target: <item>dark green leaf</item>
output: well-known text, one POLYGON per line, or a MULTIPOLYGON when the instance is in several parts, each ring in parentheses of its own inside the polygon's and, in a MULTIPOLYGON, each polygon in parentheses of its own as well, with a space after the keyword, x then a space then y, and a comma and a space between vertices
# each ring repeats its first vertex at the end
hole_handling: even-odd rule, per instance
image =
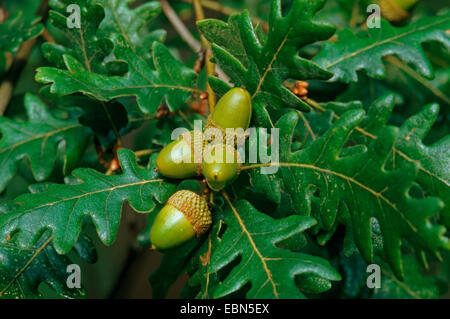
POLYGON ((113 34, 121 34, 128 44, 138 56, 148 57, 154 41, 162 42, 165 38, 166 32, 160 29, 159 30, 149 31, 147 27, 151 20, 155 18, 161 11, 161 6, 159 2, 155 1, 149 1, 136 7, 136 1, 132 0, 94 0, 94 2, 100 4, 105 10, 106 15, 100 26, 99 35, 113 39, 113 34))
POLYGON ((123 76, 107 76, 90 72, 71 56, 67 55, 63 56, 67 70, 58 69, 49 67, 42 67, 37 69, 36 81, 43 83, 51 83, 51 92, 60 95, 65 95, 80 92, 101 101, 109 101, 115 98, 126 96, 135 96, 141 109, 145 113, 155 114, 158 107, 163 100, 172 111, 179 109, 183 106, 187 98, 196 90, 192 88, 196 82, 197 75, 194 71, 188 68, 173 57, 165 46, 157 42, 153 43, 153 61, 156 67, 156 71, 151 68, 149 64, 137 56, 122 36, 117 36, 114 50, 116 57, 128 62, 129 72, 123 76))
POLYGON ((229 202, 230 206, 224 213, 224 221, 226 228, 221 240, 217 240, 213 242, 211 258, 208 273, 214 273, 232 263, 236 258, 240 258, 239 262, 222 282, 218 284, 213 294, 215 298, 225 296, 237 291, 248 283, 252 284, 246 295, 247 298, 300 298, 304 297, 295 283, 295 276, 304 275, 310 275, 317 276, 327 281, 340 280, 339 274, 324 260, 320 258, 279 248, 277 244, 284 240, 300 233, 314 225, 314 219, 304 216, 292 216, 279 220, 275 220, 253 208, 247 201, 242 200, 234 203, 229 202))
POLYGON ((387 55, 395 55, 406 63, 413 65, 416 71, 430 79, 433 75, 432 66, 420 43, 431 41, 438 41, 449 47, 450 41, 446 33, 450 26, 450 15, 436 16, 430 18, 423 18, 404 27, 393 27, 386 21, 382 19, 380 28, 372 28, 355 35, 349 28, 338 32, 338 42, 329 42, 324 45, 320 53, 313 60, 327 70, 334 72, 333 81, 353 82, 357 81, 357 71, 363 68, 370 77, 379 78, 385 78, 385 71, 382 62, 382 58, 387 55))
POLYGON ((80 115, 79 110, 73 109, 67 109, 67 118, 59 118, 52 114, 44 103, 37 96, 28 93, 25 97, 25 107, 28 118, 28 122, 23 122, 15 121, 5 117, 0 117, 0 131, 1 135, 0 144, 0 168, 2 173, 0 175, 0 191, 4 189, 8 183, 17 171, 18 167, 18 162, 23 159, 28 159, 34 178, 38 181, 42 181, 48 178, 52 172, 55 161, 58 155, 58 150, 61 146, 64 151, 63 155, 64 163, 63 174, 68 174, 75 166, 82 155, 89 139, 89 130, 78 123, 77 119, 80 115))
MULTIPOLYGON (((310 107, 283 85, 284 80, 292 78, 301 80, 312 79, 328 79, 331 75, 312 62, 298 56, 299 48, 315 41, 327 39, 334 32, 334 28, 327 24, 313 21, 314 14, 323 6, 324 0, 314 1, 294 0, 290 10, 286 15, 282 17, 281 0, 272 0, 269 21, 269 31, 264 38, 258 37, 247 12, 232 15, 227 23, 217 20, 209 19, 198 22, 199 29, 212 44, 214 59, 227 74, 235 86, 244 86, 253 95, 253 103, 263 105, 272 104, 277 107, 289 106, 309 111, 310 107)), ((221 86, 220 81, 216 80, 212 84, 221 86)))
POLYGON ((313 213, 311 205, 315 197, 318 201, 317 214, 322 229, 334 231, 332 226, 340 222, 351 225, 356 245, 368 263, 373 260, 372 233, 371 221, 375 218, 380 225, 383 238, 385 255, 397 276, 402 277, 401 254, 400 248, 401 238, 405 238, 419 250, 425 250, 437 257, 440 249, 450 249, 450 242, 445 235, 445 227, 431 222, 431 218, 439 213, 443 207, 443 202, 437 198, 428 197, 420 199, 413 198, 408 194, 417 174, 417 164, 413 162, 388 170, 384 167, 398 138, 399 130, 394 127, 385 127, 378 131, 378 138, 364 147, 342 151, 351 130, 363 120, 364 112, 360 110, 346 112, 329 131, 309 146, 296 152, 291 151, 292 136, 298 121, 298 115, 294 113, 287 114, 278 121, 277 126, 280 130, 280 166, 277 174, 282 179, 283 188, 293 199, 295 209, 299 214, 309 215, 313 213), (351 215, 350 220, 337 217, 344 205, 351 215))
POLYGON ((63 31, 68 44, 64 45, 46 42, 42 46, 43 55, 53 64, 60 68, 64 68, 64 64, 63 55, 70 55, 78 60, 89 71, 100 73, 106 73, 104 62, 105 57, 112 51, 113 45, 111 41, 105 38, 97 37, 98 28, 105 15, 103 8, 97 4, 93 4, 85 0, 55 0, 50 2, 52 9, 49 13, 50 22, 56 27, 63 31), (74 3, 80 7, 80 28, 69 28, 67 25, 67 20, 70 13, 67 12, 67 6, 74 3))
MULTIPOLYGON (((389 165, 395 168, 404 165, 408 166, 410 162, 416 163, 418 168, 418 173, 416 180, 428 195, 439 197, 445 204, 442 214, 442 221, 445 226, 450 227, 450 155, 450 136, 446 136, 430 145, 424 145, 423 140, 431 129, 439 114, 439 106, 436 104, 430 104, 422 108, 420 112, 409 118, 404 122, 400 128, 398 137, 389 155, 387 156, 389 165)), ((380 97, 371 105, 366 116, 359 126, 367 132, 377 135, 384 128, 388 121, 396 101, 395 95, 388 94, 380 97)), ((339 103, 329 103, 324 105, 325 108, 334 110, 339 115, 350 109, 358 109, 362 108, 362 104, 350 104, 344 105, 339 109, 339 103)), ((354 133, 353 138, 359 142, 366 143, 372 139, 358 132, 354 132, 361 136, 356 137, 354 133)))
POLYGON ((151 212, 155 207, 155 201, 162 203, 174 192, 175 186, 166 182, 151 168, 145 169, 138 166, 133 152, 122 148, 119 152, 119 158, 123 172, 119 175, 105 175, 91 169, 80 168, 73 171, 73 176, 79 179, 79 184, 51 184, 46 192, 34 194, 26 194, 16 198, 14 202, 17 206, 15 210, 6 214, 0 215, 0 242, 5 242, 6 237, 17 232, 17 242, 20 247, 29 247, 35 244, 44 230, 51 229, 54 237, 54 245, 57 252, 62 254, 68 252, 76 242, 82 226, 84 216, 91 216, 100 238, 105 245, 109 245, 113 243, 117 235, 123 202, 127 201, 134 210, 143 213, 151 212))
POLYGON ((29 20, 24 17, 22 11, 12 16, 2 23, 0 23, 0 76, 7 68, 6 52, 7 53, 13 54, 17 52, 21 43, 25 41, 36 37, 42 33, 44 29, 43 24, 37 23, 38 19, 29 20))
POLYGON ((72 263, 68 257, 57 254, 51 243, 52 238, 47 231, 37 242, 32 248, 23 248, 16 244, 15 238, 7 242, 0 245, 0 297, 9 299, 20 298, 42 298, 39 288, 40 283, 46 283, 59 294, 68 298, 79 298, 85 296, 84 289, 75 288, 69 289, 66 282, 70 273, 67 272, 67 266, 72 263))
POLYGON ((437 283, 437 279, 432 276, 426 275, 421 272, 420 266, 413 256, 406 256, 404 262, 403 261, 404 267, 405 277, 403 281, 398 280, 394 275, 389 267, 383 263, 380 264, 382 271, 381 288, 374 291, 373 298, 382 299, 434 299, 439 297, 439 291, 437 283))

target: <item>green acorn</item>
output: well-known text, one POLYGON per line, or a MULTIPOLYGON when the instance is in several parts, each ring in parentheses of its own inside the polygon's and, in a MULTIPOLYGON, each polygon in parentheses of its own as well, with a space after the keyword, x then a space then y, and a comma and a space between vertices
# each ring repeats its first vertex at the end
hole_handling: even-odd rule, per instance
POLYGON ((248 91, 242 88, 237 87, 229 90, 217 103, 212 114, 212 120, 219 126, 223 128, 243 128, 245 131, 249 126, 252 112, 251 97, 248 91))
POLYGON ((205 125, 205 131, 208 129, 218 129, 224 138, 223 142, 229 145, 236 145, 236 136, 226 136, 226 129, 243 129, 244 131, 249 127, 252 113, 251 96, 247 90, 238 87, 231 89, 220 99, 215 107, 213 112, 207 119, 205 125))
POLYGON ((156 166, 159 173, 168 178, 180 179, 192 177, 200 175, 201 161, 201 154, 203 146, 203 141, 202 132, 191 131, 187 134, 184 134, 178 139, 165 146, 158 155, 156 161, 156 166), (200 161, 196 164, 195 152, 198 152, 200 161))
POLYGON ((379 4, 381 8, 381 12, 386 19, 392 22, 397 22, 406 19, 409 15, 408 11, 412 6, 418 2, 418 0, 379 0, 379 4))
POLYGON ((215 191, 219 191, 231 183, 239 174, 240 170, 239 155, 235 148, 225 144, 216 144, 214 145, 208 145, 205 149, 205 156, 202 165, 202 172, 210 188, 215 191))
POLYGON ((207 202, 204 198, 193 192, 188 190, 180 190, 171 196, 164 207, 158 214, 152 226, 150 233, 150 239, 153 249, 164 250, 176 247, 190 240, 196 236, 198 237, 206 232, 209 228, 212 222, 211 213, 208 208, 207 202))

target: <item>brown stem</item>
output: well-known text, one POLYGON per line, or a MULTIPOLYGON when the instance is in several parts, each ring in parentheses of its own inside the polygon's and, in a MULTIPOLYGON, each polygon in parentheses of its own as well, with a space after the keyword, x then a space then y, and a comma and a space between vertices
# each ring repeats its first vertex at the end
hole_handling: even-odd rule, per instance
POLYGON ((159 151, 161 149, 145 149, 143 150, 139 150, 134 152, 136 157, 141 157, 150 155, 155 152, 159 151))
POLYGON ((167 0, 160 0, 161 6, 164 13, 177 32, 186 43, 190 46, 193 51, 197 53, 201 50, 201 45, 199 41, 194 38, 188 29, 184 24, 177 14, 170 5, 167 0))
MULTIPOLYGON (((221 14, 229 16, 235 13, 239 13, 240 11, 223 5, 218 2, 207 0, 200 0, 201 4, 204 8, 221 13, 221 14)), ((252 16, 252 20, 255 25, 260 24, 267 33, 268 30, 268 23, 263 20, 259 18, 253 17, 252 16)), ((192 3, 196 1, 196 0, 179 0, 186 3, 194 4, 192 3)))
POLYGON ((193 125, 186 116, 180 109, 178 112, 178 113, 183 120, 192 128, 190 129, 194 129, 194 126, 193 125))
MULTIPOLYGON (((211 46, 207 39, 200 33, 201 44, 201 48, 204 53, 205 63, 207 76, 214 75, 215 71, 215 65, 211 61, 212 55, 212 51, 211 46)), ((202 20, 206 19, 204 14, 202 5, 200 0, 193 0, 193 4, 196 17, 196 21, 202 20)), ((216 103, 215 96, 214 92, 207 79, 207 87, 209 107, 209 112, 212 113, 214 109, 216 103)))
POLYGON ((435 87, 428 81, 413 70, 397 58, 393 56, 389 56, 384 59, 387 61, 398 68, 403 71, 416 81, 418 82, 431 92, 433 94, 447 103, 450 104, 450 98, 446 94, 435 87))

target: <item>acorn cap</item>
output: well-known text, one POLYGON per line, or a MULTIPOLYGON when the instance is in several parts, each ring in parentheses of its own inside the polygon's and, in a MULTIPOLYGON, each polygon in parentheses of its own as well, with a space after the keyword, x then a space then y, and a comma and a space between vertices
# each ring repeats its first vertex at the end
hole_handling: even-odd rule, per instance
POLYGON ((179 138, 184 140, 189 144, 191 148, 192 155, 191 157, 195 164, 196 164, 197 170, 197 175, 201 175, 201 167, 203 155, 203 150, 206 144, 206 142, 203 137, 203 132, 199 130, 192 130, 181 135, 179 138))
POLYGON ((206 232, 209 228, 212 222, 211 212, 209 210, 207 203, 205 199, 194 192, 187 190, 179 190, 168 199, 167 204, 171 205, 183 213, 187 218, 192 225, 197 237, 201 235, 206 232))

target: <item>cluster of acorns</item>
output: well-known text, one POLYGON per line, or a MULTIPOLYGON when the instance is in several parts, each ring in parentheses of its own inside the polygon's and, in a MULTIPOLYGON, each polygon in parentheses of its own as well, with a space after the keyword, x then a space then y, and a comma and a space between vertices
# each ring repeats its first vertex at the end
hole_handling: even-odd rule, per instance
MULTIPOLYGON (((226 129, 241 129, 245 131, 249 126, 252 112, 251 99, 249 92, 241 88, 232 88, 218 102, 215 108, 206 121, 205 130, 217 130, 221 138, 212 140, 201 132, 191 131, 177 140, 172 142, 162 149, 156 160, 156 166, 159 173, 167 178, 178 179, 183 179, 203 175, 209 187, 215 191, 219 191, 234 181, 240 170, 239 155, 235 147, 237 135, 230 138, 226 133, 226 129), (196 152, 200 151, 200 155, 196 152)), ((153 249, 164 250, 176 247, 195 237, 204 234, 209 228, 212 222, 211 213, 205 198, 189 190, 180 190, 171 196, 164 207, 158 214, 152 226, 150 233, 150 239, 153 249)))

